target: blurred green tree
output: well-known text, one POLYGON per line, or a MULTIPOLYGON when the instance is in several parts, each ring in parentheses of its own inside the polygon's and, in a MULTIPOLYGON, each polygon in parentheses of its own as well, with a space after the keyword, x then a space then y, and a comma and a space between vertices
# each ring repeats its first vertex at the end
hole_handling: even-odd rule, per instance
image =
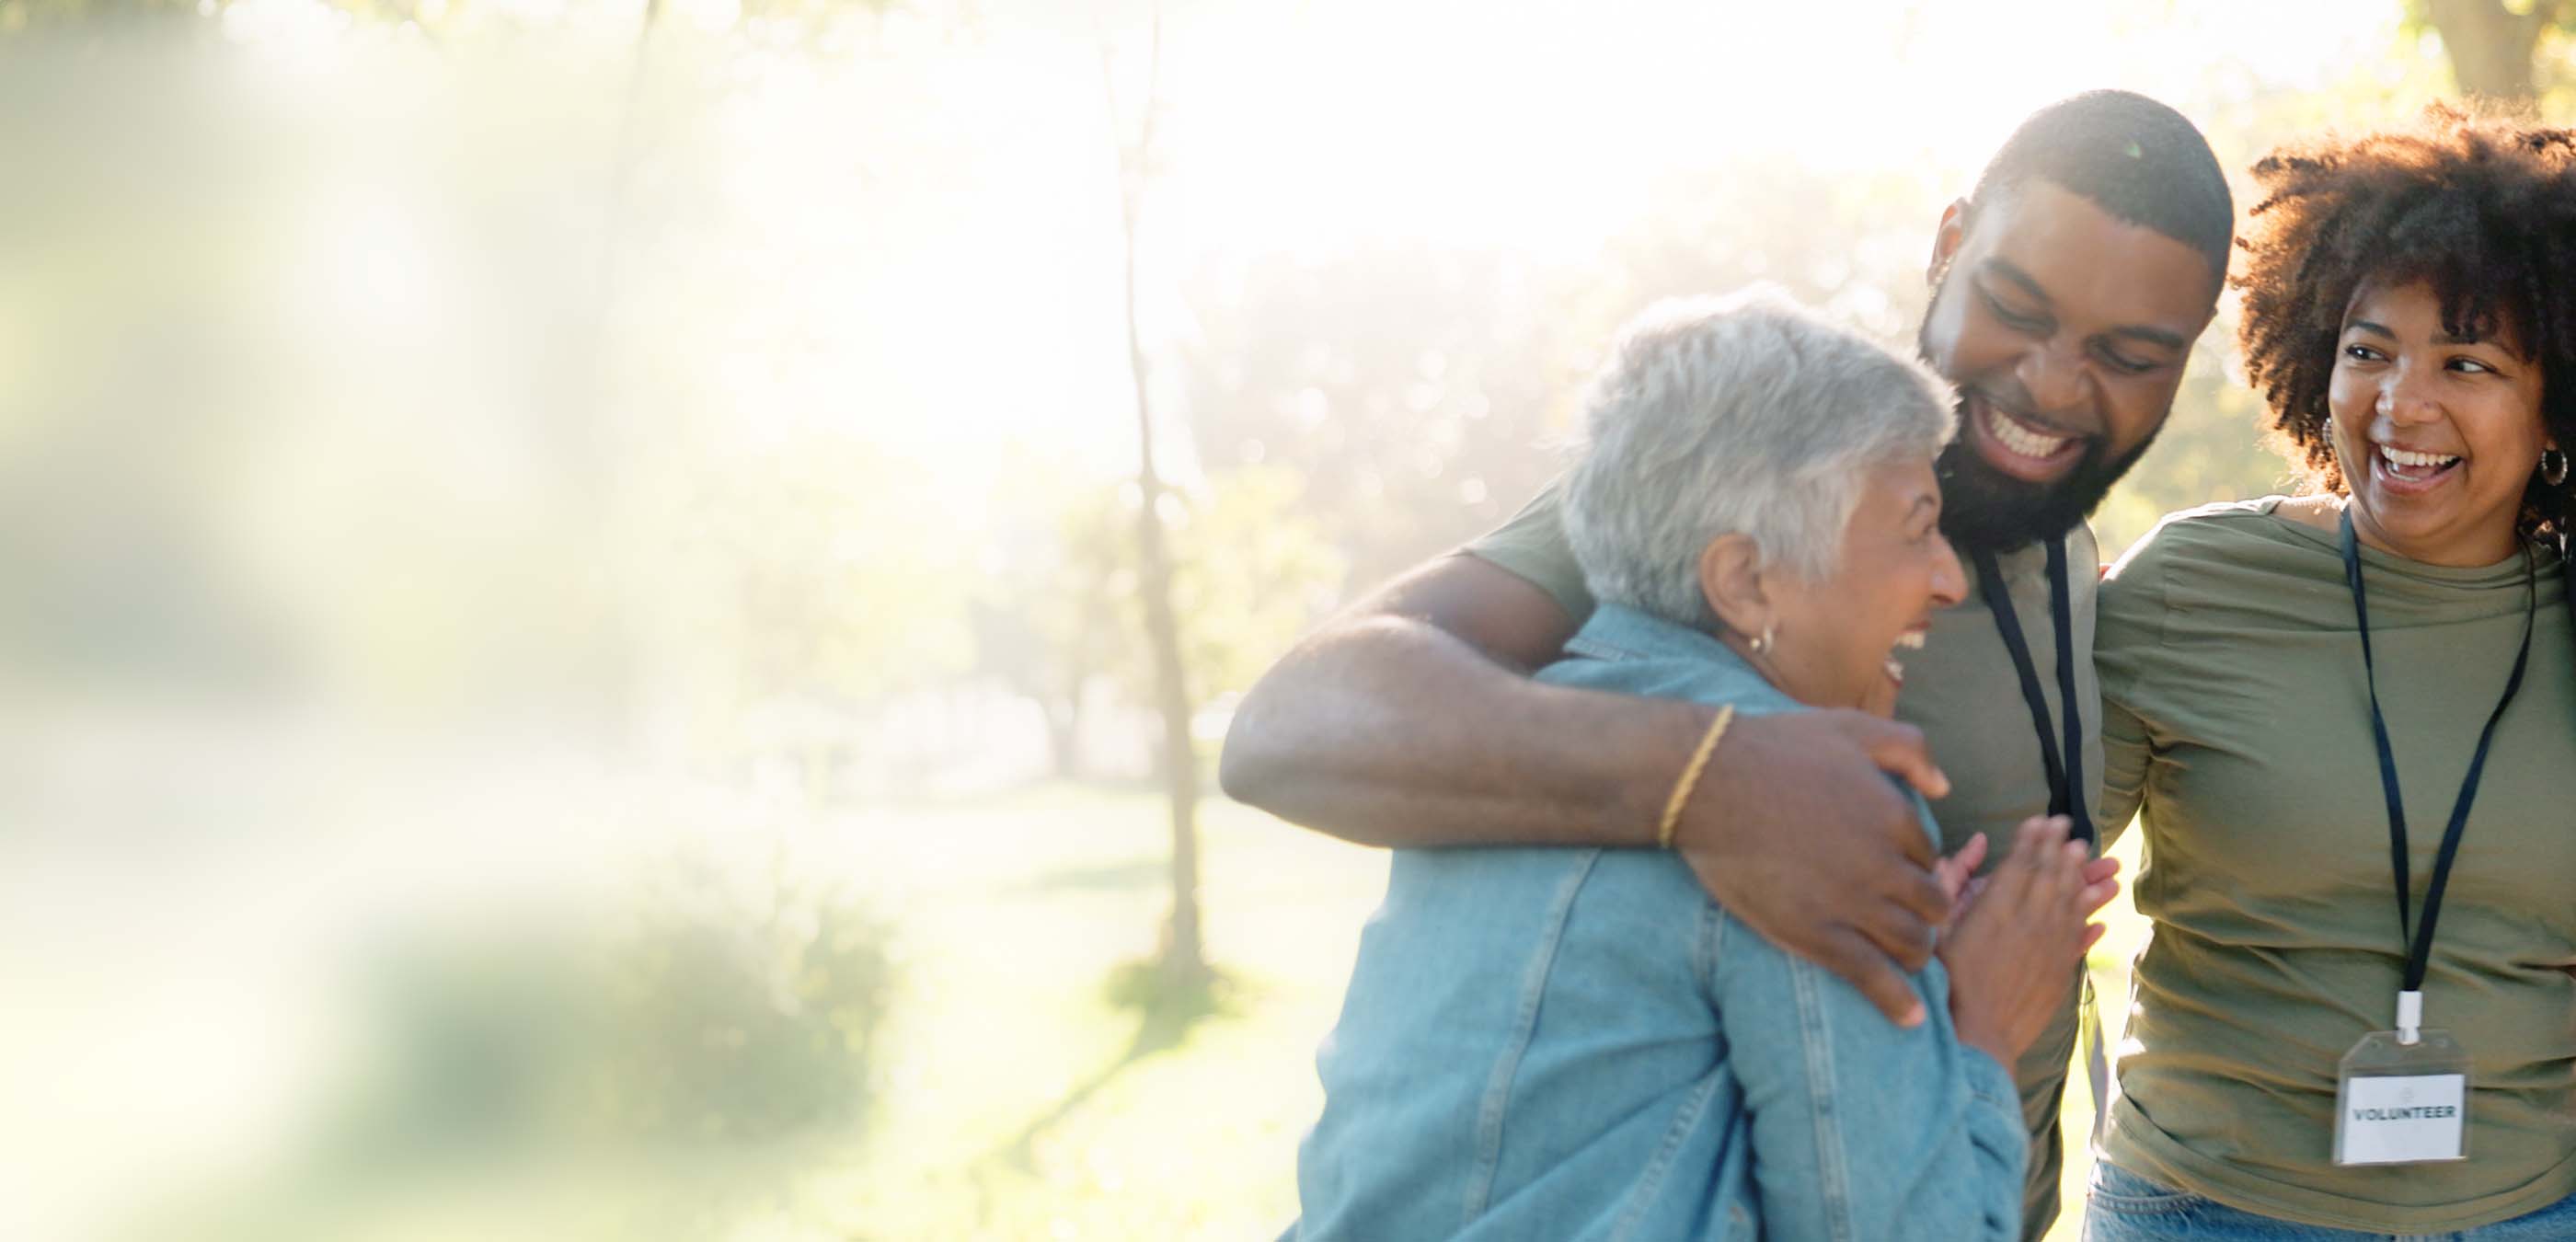
POLYGON ((688 845, 636 868, 595 900, 487 911, 473 924, 426 923, 392 934, 364 959, 354 1073, 318 1120, 309 1159, 281 1171, 280 1181, 194 1205, 187 1228, 149 1235, 230 1238, 405 1236, 684 1238, 719 1236, 793 1187, 819 1146, 865 1140, 880 1104, 882 1033, 901 984, 891 928, 863 902, 783 855, 740 850, 745 823, 726 823, 722 846, 688 845), (427 1185, 458 1193, 501 1172, 578 1193, 552 1203, 462 1195, 427 1235, 401 1228, 427 1185))
POLYGON ((1787 162, 1765 167, 1757 177, 1740 165, 1702 165, 1666 178, 1593 262, 1550 265, 1513 249, 1365 240, 1339 250, 1236 257, 1202 263, 1185 282, 1192 322, 1182 379, 1195 441, 1210 467, 1281 462, 1299 469, 1323 532, 1348 558, 1353 585, 1368 586, 1501 522, 1562 468, 1581 385, 1621 323, 1658 297, 1722 291, 1766 280, 1906 349, 1922 303, 1922 266, 1942 198, 1925 173, 1903 168, 1865 175, 1831 172, 1787 162))
POLYGON ((1152 391, 1138 314, 1138 240, 1140 221, 1156 156, 1154 139, 1161 100, 1162 25, 1159 5, 1154 9, 1137 134, 1131 142, 1121 131, 1112 49, 1104 43, 1101 54, 1102 79, 1116 143, 1125 341, 1133 393, 1138 452, 1137 485, 1141 498, 1137 522, 1138 586, 1145 639, 1154 671, 1154 700, 1164 723, 1161 762, 1170 816, 1172 905, 1162 957, 1162 974, 1181 991, 1197 990, 1209 977, 1200 927, 1197 809, 1199 778, 1190 733, 1193 702, 1182 659, 1181 620, 1173 598, 1171 560, 1161 519, 1166 488, 1157 459, 1157 432, 1152 407, 1152 391))
POLYGON ((1045 494, 1034 470, 1026 476, 1010 471, 995 489, 995 508, 1026 515, 999 533, 991 548, 983 582, 971 604, 977 668, 1038 704, 1046 721, 1051 769, 1061 779, 1087 775, 1084 746, 1087 703, 1094 683, 1109 677, 1144 702, 1132 649, 1139 622, 1121 605, 1134 586, 1132 528, 1114 487, 1101 486, 1031 504, 1030 496, 1045 494))
POLYGON ((1184 658, 1195 684, 1215 694, 1244 690, 1332 605, 1347 570, 1344 556, 1317 528, 1304 477, 1291 467, 1271 465, 1240 468, 1211 476, 1205 490, 1181 506, 1173 537, 1176 559, 1173 587, 1177 605, 1194 619, 1184 658))
POLYGON ((721 416, 674 417, 651 438, 629 441, 621 473, 622 509, 599 567, 615 603, 600 625, 628 653, 628 721, 645 747, 684 762, 725 765, 772 753, 794 761, 809 797, 820 800, 830 791, 840 750, 872 716, 904 694, 940 686, 969 668, 975 649, 964 622, 976 574, 967 546, 978 533, 958 515, 967 510, 909 464, 845 429, 802 424, 758 435, 721 416))
MULTIPOLYGON (((1084 700, 1094 681, 1105 681, 1129 702, 1151 703, 1154 673, 1142 641, 1143 601, 1133 530, 1141 508, 1133 487, 1103 486, 1075 490, 1057 501, 1051 530, 1023 529, 1005 535, 974 603, 977 666, 1043 706, 1059 773, 1078 775, 1084 700)), ((1197 487, 1166 491, 1161 522, 1172 563, 1171 586, 1174 610, 1188 621, 1181 657, 1189 684, 1212 696, 1242 690, 1331 606, 1345 573, 1345 559, 1321 530, 1300 472, 1275 463, 1206 475, 1197 487)))
POLYGON ((1528 258, 1492 249, 1363 241, 1327 254, 1269 254, 1204 263, 1183 280, 1192 322, 1179 379, 1195 444, 1209 469, 1285 464, 1302 474, 1311 509, 1329 540, 1348 557, 1355 583, 1371 584, 1501 521, 1558 468, 1544 445, 1573 376, 1561 373, 1553 353, 1571 273, 1549 273, 1528 258))
POLYGON ((2408 29, 2418 32, 2428 28, 2437 34, 2448 56, 2457 88, 2462 94, 2486 96, 2519 103, 2534 100, 2542 89, 2541 74, 2544 50, 2576 30, 2576 5, 2564 0, 2404 0, 2408 29))
POLYGON ((907 528, 906 516, 939 507, 902 480, 902 467, 852 438, 818 432, 772 446, 705 459, 687 486, 682 529, 661 556, 675 587, 698 617, 702 633, 732 655, 729 680, 740 702, 809 694, 857 701, 936 681, 963 667, 968 648, 955 626, 970 581, 954 547, 922 537, 887 537, 907 528))
POLYGON ((2235 321, 2232 299, 2198 343, 2169 418, 2149 453, 2112 491, 2091 519, 2104 560, 2113 560, 2166 514, 2214 502, 2260 496, 2288 488, 2292 481, 2282 458, 2268 446, 2268 412, 2259 396, 2245 386, 2235 368, 2235 321))

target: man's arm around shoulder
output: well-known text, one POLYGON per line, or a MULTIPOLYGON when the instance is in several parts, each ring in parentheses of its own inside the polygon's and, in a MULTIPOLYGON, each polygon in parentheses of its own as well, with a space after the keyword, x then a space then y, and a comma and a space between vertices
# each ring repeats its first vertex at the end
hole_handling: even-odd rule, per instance
MULTIPOLYGON (((1714 715, 1706 706, 1543 685, 1527 674, 1556 657, 1575 626, 1549 593, 1479 556, 1455 553, 1417 568, 1307 637, 1262 678, 1236 711, 1219 774, 1227 794, 1286 819, 1360 844, 1402 847, 1493 845, 1652 847, 1666 802, 1714 715)), ((1933 857, 1910 802, 1879 771, 1894 772, 1934 795, 1947 790, 1915 729, 1854 711, 1814 711, 1739 721, 1730 728, 1683 806, 1673 843, 1717 901, 1779 944, 1848 979, 1893 1019, 1919 1023, 1922 1006, 1902 972, 1925 963, 1949 900, 1927 870, 1933 857)))
POLYGON ((1223 749, 1219 778, 1228 795, 1289 820, 1357 843, 1398 847, 1483 844, 1652 846, 1663 794, 1713 713, 1694 704, 1636 699, 1540 684, 1528 675, 1556 658, 1575 625, 1553 598, 1524 579, 1472 554, 1459 553, 1419 566, 1303 640, 1256 684, 1238 708, 1223 749))

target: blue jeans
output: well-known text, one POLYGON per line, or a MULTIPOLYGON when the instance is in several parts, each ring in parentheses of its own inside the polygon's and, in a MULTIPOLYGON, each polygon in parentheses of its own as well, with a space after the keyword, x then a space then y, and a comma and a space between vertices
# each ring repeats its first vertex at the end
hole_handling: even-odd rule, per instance
POLYGON ((2163 1242, 2186 1239, 2192 1242, 2565 1242, 2576 1237, 2576 1196, 2524 1216, 2468 1230, 2431 1234, 2365 1232, 2303 1224, 2239 1210, 2198 1195, 2161 1186, 2104 1161, 2096 1161, 2090 1180, 2083 1234, 2084 1242, 2163 1242))

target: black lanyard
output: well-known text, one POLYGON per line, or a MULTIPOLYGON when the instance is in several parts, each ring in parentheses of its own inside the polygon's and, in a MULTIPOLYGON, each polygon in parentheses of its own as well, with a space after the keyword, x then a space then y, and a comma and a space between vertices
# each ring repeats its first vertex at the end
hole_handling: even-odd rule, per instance
POLYGON ((2527 606, 2521 645, 2504 689, 2484 726, 2446 827, 2425 899, 2425 914, 2420 926, 2411 926, 2411 888, 2407 831, 2396 766, 2375 688, 2375 672, 2360 561, 2353 522, 2348 506, 2341 522, 2341 553, 2359 632, 2376 746, 2389 824, 2391 853, 2402 939, 2408 950, 2402 992, 2421 992, 2439 911, 2496 726, 2518 691, 2527 665, 2536 608, 2536 570, 2529 548, 2525 547, 2527 606))
POLYGON ((1991 611, 1998 632, 2014 664, 2023 695, 2034 722, 2050 792, 2049 814, 2069 816, 2073 820, 2071 839, 2094 841, 2096 834, 2089 816, 2089 799, 2083 791, 2083 734, 2076 680, 2070 580, 2063 538, 2048 542, 2046 557, 2056 649, 2056 673, 2064 716, 2060 748, 2059 723, 2052 720, 2034 662, 1994 554, 1982 548, 1971 553, 1980 577, 1980 595, 1991 611))

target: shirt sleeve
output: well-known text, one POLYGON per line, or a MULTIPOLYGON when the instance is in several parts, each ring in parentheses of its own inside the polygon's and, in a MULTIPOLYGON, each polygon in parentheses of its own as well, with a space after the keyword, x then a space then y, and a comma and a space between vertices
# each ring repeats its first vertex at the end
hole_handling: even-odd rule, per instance
POLYGON ((1551 483, 1503 525, 1468 543, 1463 550, 1521 577, 1544 590, 1563 608, 1573 623, 1579 626, 1594 611, 1595 603, 1586 586, 1584 575, 1567 541, 1562 520, 1562 480, 1551 483))
POLYGON ((2161 556, 2152 548, 2157 534, 2152 534, 2108 571, 2098 595, 2095 664, 2100 691, 2104 766, 2101 802, 2094 820, 2102 828, 2105 848, 2130 824, 2142 804, 2153 757, 2153 736, 2140 696, 2144 672, 2161 646, 2165 603, 2161 556))
POLYGON ((1959 1043, 1949 1017, 1946 974, 1938 961, 1913 978, 1930 1017, 1912 1031, 1893 1025, 1848 984, 1781 950, 1731 918, 1712 982, 1751 1120, 1753 1161, 1766 1237, 1793 1242, 1966 1242, 2018 1242, 2030 1141, 2010 1074, 1986 1053, 1959 1043))

